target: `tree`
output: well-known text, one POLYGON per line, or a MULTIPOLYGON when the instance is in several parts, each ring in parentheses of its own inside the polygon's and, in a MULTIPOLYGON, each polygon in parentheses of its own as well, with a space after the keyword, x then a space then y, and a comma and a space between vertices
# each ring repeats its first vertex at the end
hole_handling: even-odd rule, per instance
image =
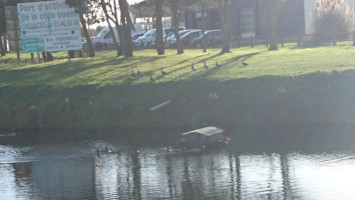
POLYGON ((221 53, 226 53, 230 52, 231 34, 230 15, 230 0, 218 0, 219 6, 220 19, 222 28, 222 48, 221 53))
POLYGON ((85 17, 84 19, 85 14, 89 12, 88 10, 92 7, 87 6, 90 5, 90 1, 88 0, 65 0, 65 3, 69 5, 70 7, 74 7, 75 8, 75 12, 78 13, 79 17, 83 32, 84 35, 87 43, 88 56, 91 57, 95 57, 95 53, 94 50, 89 33, 88 32, 87 23, 85 17))
POLYGON ((284 5, 285 1, 286 0, 266 0, 260 1, 261 0, 258 1, 260 9, 261 20, 261 24, 266 31, 268 36, 270 39, 270 45, 269 50, 278 50, 277 42, 278 34, 278 25, 280 13, 284 5))
MULTIPOLYGON (((130 15, 129 9, 129 5, 126 0, 101 0, 101 5, 103 5, 104 10, 106 19, 110 27, 110 21, 114 24, 118 34, 119 40, 119 48, 117 45, 117 55, 118 55, 122 54, 118 51, 122 51, 125 56, 133 56, 133 45, 131 37, 131 29, 134 28, 133 25, 130 15), (118 8, 120 8, 120 12, 119 12, 118 8), (120 18, 118 17, 119 15, 120 14, 120 18)), ((113 33, 113 30, 111 26, 111 32, 113 33)), ((113 39, 114 37, 114 33, 113 35, 112 33, 113 39)))
MULTIPOLYGON (((315 38, 319 42, 328 40, 333 38, 336 34, 343 33, 349 31, 350 27, 351 19, 353 17, 353 13, 352 9, 348 5, 347 1, 341 0, 333 1, 335 0, 317 0, 315 10, 311 14, 313 21, 314 32, 315 38)), ((342 35, 337 35, 340 36, 342 35)))
POLYGON ((120 45, 119 45, 117 40, 116 39, 114 31, 110 21, 114 21, 114 20, 109 14, 109 12, 107 8, 105 0, 101 0, 100 4, 102 7, 105 15, 105 19, 108 24, 111 34, 113 39, 114 45, 116 48, 117 53, 116 54, 117 57, 122 55, 122 51, 120 45))
POLYGON ((179 24, 179 20, 178 22, 181 12, 182 3, 181 0, 170 0, 170 6, 172 14, 172 23, 173 31, 175 36, 177 49, 177 54, 180 54, 184 53, 183 48, 183 46, 180 39, 179 30, 178 28, 179 24))
POLYGON ((6 25, 5 10, 4 3, 2 2, 0 2, 0 54, 1 56, 5 56, 5 49, 3 44, 5 44, 6 43, 5 38, 5 36, 4 38, 4 42, 2 38, 3 35, 4 37, 6 33, 6 25))
POLYGON ((164 55, 164 49, 163 32, 163 28, 162 21, 163 11, 162 0, 157 0, 155 1, 156 13, 156 48, 159 56, 160 55, 164 55))
POLYGON ((206 27, 206 10, 217 6, 218 4, 218 2, 214 0, 195 0, 192 5, 192 7, 196 10, 200 10, 201 12, 201 25, 202 35, 201 46, 203 50, 204 53, 207 52, 207 48, 205 35, 206 27))

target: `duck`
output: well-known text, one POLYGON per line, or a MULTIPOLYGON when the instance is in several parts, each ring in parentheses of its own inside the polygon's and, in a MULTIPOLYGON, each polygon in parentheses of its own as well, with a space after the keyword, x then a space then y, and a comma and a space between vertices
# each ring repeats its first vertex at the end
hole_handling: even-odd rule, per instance
POLYGON ((193 63, 191 64, 191 68, 194 72, 196 70, 193 63))
POLYGON ((245 66, 249 65, 247 64, 249 63, 247 63, 243 61, 242 60, 242 65, 245 66))
POLYGON ((150 75, 150 81, 153 82, 156 80, 150 75))
POLYGON ((216 61, 216 67, 219 68, 221 67, 221 65, 217 63, 219 62, 216 61))
POLYGON ((204 60, 204 66, 202 66, 206 69, 210 69, 209 68, 204 60))
POLYGON ((161 69, 161 73, 163 76, 168 74, 166 73, 168 72, 163 71, 162 67, 161 69))
POLYGON ((137 76, 141 77, 144 76, 144 73, 141 73, 138 69, 137 72, 137 76))

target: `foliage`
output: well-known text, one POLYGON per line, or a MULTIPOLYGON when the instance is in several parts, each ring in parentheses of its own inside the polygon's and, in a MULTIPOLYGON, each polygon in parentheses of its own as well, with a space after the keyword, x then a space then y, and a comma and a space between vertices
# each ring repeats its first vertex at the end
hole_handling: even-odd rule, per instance
POLYGON ((334 37, 343 37, 342 33, 349 31, 351 22, 351 18, 353 17, 353 11, 345 0, 317 0, 315 10, 311 14, 313 20, 313 24, 315 39, 320 42, 324 41, 328 41, 334 37))

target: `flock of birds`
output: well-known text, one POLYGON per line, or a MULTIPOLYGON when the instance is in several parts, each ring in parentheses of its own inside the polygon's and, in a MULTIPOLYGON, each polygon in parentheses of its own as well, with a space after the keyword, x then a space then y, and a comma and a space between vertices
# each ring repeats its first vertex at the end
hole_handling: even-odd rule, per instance
MULTIPOLYGON (((127 78, 134 79, 139 78, 144 76, 145 74, 141 72, 138 69, 136 74, 132 69, 131 71, 131 75, 127 78)), ((168 74, 168 72, 162 70, 164 69, 162 67, 160 70, 162 76, 164 76, 168 74)), ((193 62, 191 65, 191 69, 192 71, 196 71, 198 69, 194 66, 193 62)), ((219 64, 218 64, 217 60, 215 63, 215 67, 217 68, 221 68, 223 66, 219 64)), ((203 68, 205 69, 209 69, 209 67, 206 63, 206 61, 204 61, 204 63, 203 68)), ((150 81, 153 82, 156 80, 151 74, 150 77, 150 81)), ((249 65, 247 64, 249 63, 247 63, 243 61, 242 60, 242 65, 245 66, 249 65)))

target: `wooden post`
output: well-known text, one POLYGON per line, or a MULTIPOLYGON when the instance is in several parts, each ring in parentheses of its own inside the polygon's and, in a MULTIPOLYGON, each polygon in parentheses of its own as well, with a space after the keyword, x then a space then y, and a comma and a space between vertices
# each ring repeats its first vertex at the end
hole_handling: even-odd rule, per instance
POLYGON ((254 41, 252 36, 250 37, 251 43, 251 47, 254 48, 254 41))
POLYGON ((37 62, 39 65, 40 61, 40 54, 41 53, 37 52, 37 62))
POLYGON ((31 53, 31 63, 34 64, 34 55, 35 54, 31 53))
POLYGON ((67 51, 67 61, 70 62, 70 51, 67 51))
POLYGON ((281 47, 284 47, 284 44, 283 37, 281 37, 281 47))

